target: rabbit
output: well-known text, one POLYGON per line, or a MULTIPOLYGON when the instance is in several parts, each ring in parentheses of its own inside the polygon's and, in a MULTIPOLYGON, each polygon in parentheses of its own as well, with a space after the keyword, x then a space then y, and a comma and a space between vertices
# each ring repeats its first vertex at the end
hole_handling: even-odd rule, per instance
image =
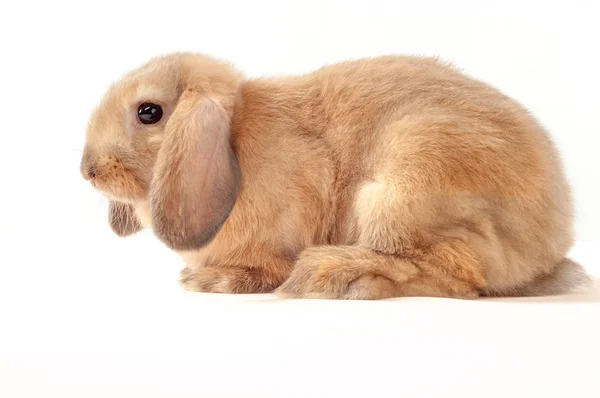
POLYGON ((189 291, 224 293, 274 293, 280 297, 371 300, 415 296, 473 299, 484 296, 535 296, 567 293, 589 281, 583 267, 566 257, 573 243, 573 202, 557 150, 543 127, 519 104, 489 85, 467 76, 452 65, 435 58, 408 56, 383 56, 339 62, 300 76, 247 79, 232 65, 203 54, 182 52, 156 56, 112 85, 90 117, 80 168, 83 177, 109 200, 109 225, 118 236, 129 236, 150 227, 158 239, 184 259, 180 284, 189 291))

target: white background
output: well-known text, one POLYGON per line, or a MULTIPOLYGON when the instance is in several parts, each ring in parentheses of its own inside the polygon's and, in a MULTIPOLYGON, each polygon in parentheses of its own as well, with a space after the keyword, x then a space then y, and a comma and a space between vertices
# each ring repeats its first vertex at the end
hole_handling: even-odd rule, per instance
POLYGON ((106 203, 79 175, 78 167, 87 119, 109 83, 155 54, 179 50, 203 52, 231 61, 250 76, 301 73, 343 59, 394 53, 438 55, 457 64, 468 73, 495 86, 527 106, 551 132, 560 149, 576 198, 578 243, 572 255, 594 274, 600 274, 600 163, 599 148, 600 76, 600 4, 596 1, 301 1, 117 1, 43 2, 13 1, 0 4, 0 178, 2 189, 0 199, 0 397, 270 396, 283 397, 385 396, 600 397, 599 294, 559 298, 465 302, 429 299, 406 299, 390 302, 358 303, 306 301, 277 301, 270 297, 217 296, 181 292, 175 282, 181 261, 145 232, 127 240, 112 236, 106 221, 106 203))

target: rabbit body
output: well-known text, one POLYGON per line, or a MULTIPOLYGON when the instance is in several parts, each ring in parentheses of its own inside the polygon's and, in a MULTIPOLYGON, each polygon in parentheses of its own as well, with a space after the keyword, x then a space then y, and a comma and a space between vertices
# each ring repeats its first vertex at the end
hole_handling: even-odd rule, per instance
POLYGON ((186 263, 180 282, 188 290, 227 293, 276 292, 279 296, 346 299, 376 299, 405 296, 429 296, 473 298, 483 295, 532 295, 565 293, 587 279, 580 266, 565 257, 573 243, 571 197, 558 154, 546 132, 522 106, 488 85, 468 77, 436 59, 394 56, 343 62, 302 76, 246 80, 230 66, 199 54, 174 54, 156 58, 113 85, 92 117, 81 167, 84 176, 93 164, 95 186, 111 199, 110 223, 118 234, 125 235, 150 227, 163 242, 180 253, 186 263), (161 102, 165 113, 161 126, 143 126, 132 121, 131 110, 142 101, 161 102))

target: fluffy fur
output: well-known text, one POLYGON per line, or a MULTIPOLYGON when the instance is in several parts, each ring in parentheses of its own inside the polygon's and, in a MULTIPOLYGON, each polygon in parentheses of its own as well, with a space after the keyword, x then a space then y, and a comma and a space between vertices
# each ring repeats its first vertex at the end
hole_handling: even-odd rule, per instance
POLYGON ((563 293, 587 280, 580 266, 565 257, 572 244, 572 210, 570 192, 556 151, 545 130, 519 104, 490 87, 434 59, 392 56, 346 62, 326 67, 304 76, 246 80, 229 65, 198 54, 180 53, 154 58, 113 85, 91 117, 81 168, 84 177, 111 200, 109 224, 117 234, 125 236, 150 227, 161 241, 181 254, 186 263, 180 283, 188 290, 227 293, 275 292, 281 296, 345 299, 376 299, 404 296, 431 296, 474 298, 483 295, 538 295, 563 293), (136 108, 142 102, 155 102, 163 106, 164 116, 157 125, 143 125, 136 120, 136 108))

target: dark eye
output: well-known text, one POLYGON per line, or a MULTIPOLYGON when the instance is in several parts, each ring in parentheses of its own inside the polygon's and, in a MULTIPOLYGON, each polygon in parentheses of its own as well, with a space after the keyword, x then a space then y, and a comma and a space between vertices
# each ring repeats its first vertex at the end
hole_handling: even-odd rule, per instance
POLYGON ((139 121, 143 124, 154 124, 160 121, 162 117, 163 113, 161 106, 151 103, 143 103, 138 107, 137 114, 139 121))

